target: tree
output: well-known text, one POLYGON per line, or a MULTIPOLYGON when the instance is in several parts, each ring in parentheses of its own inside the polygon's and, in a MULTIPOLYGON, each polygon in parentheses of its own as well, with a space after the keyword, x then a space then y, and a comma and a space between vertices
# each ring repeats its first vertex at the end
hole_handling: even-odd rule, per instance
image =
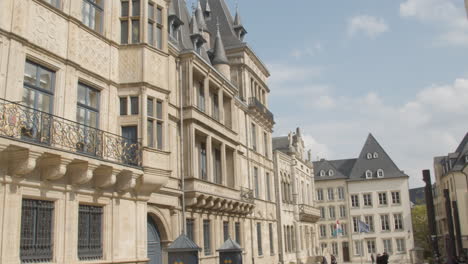
POLYGON ((431 257, 431 249, 430 236, 428 224, 427 212, 426 205, 422 205, 416 205, 412 208, 411 215, 412 213, 413 229, 413 235, 415 243, 415 246, 420 247, 424 249, 424 259, 431 257))

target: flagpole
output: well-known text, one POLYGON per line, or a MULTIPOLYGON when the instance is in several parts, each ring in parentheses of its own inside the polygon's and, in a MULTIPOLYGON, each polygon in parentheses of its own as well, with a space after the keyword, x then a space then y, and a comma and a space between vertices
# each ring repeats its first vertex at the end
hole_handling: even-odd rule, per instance
POLYGON ((361 228, 359 228, 360 234, 359 233, 361 243, 360 248, 361 246, 360 252, 360 256, 361 264, 363 264, 363 244, 362 235, 361 228))

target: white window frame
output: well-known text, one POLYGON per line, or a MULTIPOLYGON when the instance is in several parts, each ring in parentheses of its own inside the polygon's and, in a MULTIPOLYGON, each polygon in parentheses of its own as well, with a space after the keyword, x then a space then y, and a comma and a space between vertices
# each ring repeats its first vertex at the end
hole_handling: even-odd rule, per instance
POLYGON ((366 175, 366 179, 372 179, 373 175, 372 176, 372 171, 368 170, 366 170, 365 175, 366 175))
POLYGON ((383 169, 378 169, 377 172, 377 177, 380 178, 384 178, 384 173, 383 169))

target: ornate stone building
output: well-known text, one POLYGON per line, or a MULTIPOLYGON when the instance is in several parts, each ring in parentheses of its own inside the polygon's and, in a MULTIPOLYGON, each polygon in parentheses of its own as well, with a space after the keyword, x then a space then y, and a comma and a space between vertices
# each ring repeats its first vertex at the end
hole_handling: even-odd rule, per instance
POLYGON ((466 219, 468 219, 468 139, 468 132, 454 152, 444 156, 434 157, 434 164, 435 181, 434 188, 434 203, 436 218, 436 224, 438 239, 439 251, 443 256, 447 255, 447 248, 453 248, 455 255, 468 257, 468 227, 466 219), (450 205, 449 218, 444 190, 446 190, 450 201, 450 205), (449 230, 451 225, 454 237, 450 239, 449 230), (449 240, 453 242, 451 245, 448 244, 449 240))
POLYGON ((219 260, 217 250, 229 235, 244 248, 244 263, 278 263, 276 204, 271 133, 274 122, 272 113, 268 109, 268 70, 243 39, 246 33, 238 12, 233 19, 224 0, 202 0, 190 15, 184 0, 129 0, 115 1, 93 0, 1 0, 0 5, 0 142, 0 263, 41 262, 56 263, 167 263, 166 248, 183 230, 182 204, 187 204, 186 225, 187 233, 202 249, 201 255, 202 263, 215 263, 219 260))
POLYGON ((357 159, 321 160, 314 163, 316 203, 320 211, 321 218, 318 223, 320 250, 323 255, 333 255, 337 257, 338 263, 345 262, 357 263, 362 262, 371 262, 371 254, 375 258, 377 254, 388 253, 390 262, 411 263, 409 250, 414 247, 409 195, 408 176, 396 166, 389 156, 370 133, 357 159), (359 220, 367 224, 370 230, 366 233, 359 233, 359 220))
POLYGON ((319 255, 318 246, 318 236, 316 223, 320 216, 319 210, 314 205, 314 177, 313 168, 310 155, 306 158, 304 154, 304 143, 299 127, 295 133, 289 133, 288 136, 273 138, 274 159, 275 169, 275 185, 277 200, 277 207, 279 255, 280 263, 315 263, 316 259, 312 257, 319 255))

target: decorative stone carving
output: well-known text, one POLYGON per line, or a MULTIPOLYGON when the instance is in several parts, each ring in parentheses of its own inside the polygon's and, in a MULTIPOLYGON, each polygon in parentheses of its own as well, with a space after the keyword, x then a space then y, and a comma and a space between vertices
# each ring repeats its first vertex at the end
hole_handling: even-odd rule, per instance
POLYGON ((137 175, 132 173, 131 171, 125 170, 121 172, 120 172, 117 177, 117 185, 116 187, 117 191, 122 192, 127 192, 136 187, 136 179, 142 175, 137 175))
POLYGON ((70 176, 71 183, 74 185, 82 185, 92 180, 94 170, 98 167, 96 164, 92 164, 87 162, 76 162, 68 165, 67 170, 67 174, 71 175, 70 176))
POLYGON ((116 183, 116 177, 119 172, 120 174, 120 171, 108 166, 101 166, 94 170, 93 176, 95 187, 103 189, 108 188, 112 186, 116 183))
POLYGON ((68 25, 67 21, 62 18, 56 14, 44 7, 32 2, 32 10, 30 32, 30 41, 40 46, 49 51, 56 53, 61 56, 66 56, 66 40, 68 36, 67 31, 68 25))
POLYGON ((42 153, 37 152, 28 150, 13 150, 7 155, 10 157, 9 162, 10 160, 9 167, 9 173, 13 176, 19 177, 23 177, 27 174, 31 173, 36 167, 36 162, 42 153))
POLYGON ((40 169, 41 179, 44 180, 57 180, 63 177, 66 173, 68 164, 70 164, 72 160, 57 156, 50 156, 45 158, 41 159, 40 164, 40 169))
MULTIPOLYGON (((119 67, 120 65, 119 74, 119 82, 123 83, 132 82, 138 82, 142 81, 142 66, 141 49, 126 49, 120 50, 119 57, 119 67)), ((150 67, 154 67, 153 65, 150 67)))

